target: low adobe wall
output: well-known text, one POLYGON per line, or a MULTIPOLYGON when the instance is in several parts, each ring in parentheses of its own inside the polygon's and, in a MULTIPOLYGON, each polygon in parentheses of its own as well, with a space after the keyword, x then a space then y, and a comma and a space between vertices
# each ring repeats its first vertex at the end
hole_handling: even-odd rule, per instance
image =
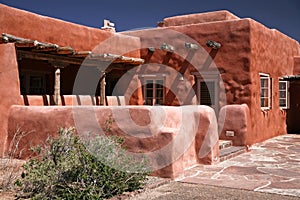
POLYGON ((113 107, 81 106, 72 107, 70 106, 12 106, 10 110, 8 122, 8 144, 12 141, 14 135, 17 129, 21 130, 25 134, 22 138, 19 144, 20 158, 29 158, 31 153, 29 149, 34 146, 44 144, 46 140, 49 136, 56 136, 59 127, 69 127, 74 126, 77 132, 80 136, 89 132, 108 135, 115 135, 124 138, 126 149, 132 153, 144 153, 150 161, 153 170, 153 174, 157 176, 174 178, 183 172, 184 169, 198 163, 211 164, 218 161, 219 154, 218 143, 217 121, 214 112, 210 107, 204 106, 162 107, 135 106, 113 107))
POLYGON ((219 128, 220 139, 225 140, 230 140, 232 141, 234 146, 243 146, 250 145, 256 143, 252 135, 251 137, 250 122, 251 118, 250 117, 250 112, 248 107, 245 103, 241 105, 227 105, 221 108, 220 112, 219 113, 219 118, 218 123, 219 125, 218 130, 219 128))

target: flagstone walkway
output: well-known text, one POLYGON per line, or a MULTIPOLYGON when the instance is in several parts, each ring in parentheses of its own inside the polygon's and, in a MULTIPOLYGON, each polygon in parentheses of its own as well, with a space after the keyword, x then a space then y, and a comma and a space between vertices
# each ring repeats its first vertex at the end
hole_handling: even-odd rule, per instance
POLYGON ((248 190, 286 195, 290 195, 300 197, 300 135, 284 135, 273 138, 261 143, 251 146, 251 151, 238 156, 215 165, 199 165, 185 171, 184 176, 176 181, 189 183, 202 184, 248 190))

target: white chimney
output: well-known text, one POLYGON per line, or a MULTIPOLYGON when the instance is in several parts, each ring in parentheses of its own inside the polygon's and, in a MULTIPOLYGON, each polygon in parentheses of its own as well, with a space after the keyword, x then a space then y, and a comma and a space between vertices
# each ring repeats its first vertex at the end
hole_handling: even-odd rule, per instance
POLYGON ((114 23, 109 21, 110 20, 104 19, 104 22, 103 27, 101 27, 102 30, 106 30, 110 31, 115 32, 115 24, 114 23))

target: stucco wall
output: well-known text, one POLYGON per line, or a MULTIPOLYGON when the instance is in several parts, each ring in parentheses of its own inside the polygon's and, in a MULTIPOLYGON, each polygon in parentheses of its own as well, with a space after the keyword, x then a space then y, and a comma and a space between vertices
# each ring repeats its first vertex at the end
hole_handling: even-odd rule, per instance
POLYGON ((240 105, 227 105, 221 108, 218 122, 220 139, 225 140, 231 140, 234 146, 245 146, 251 144, 251 129, 251 123, 250 125, 251 119, 250 112, 248 107, 245 103, 240 105))
MULTIPOLYGON (((128 51, 129 48, 138 49, 139 45, 139 38, 128 37, 115 33, 85 26, 72 23, 39 15, 0 4, 0 25, 1 23, 0 33, 7 33, 19 37, 57 44, 61 46, 72 46, 75 50, 86 51, 90 51, 92 50, 106 40, 113 37, 110 41, 105 43, 102 47, 107 46, 104 48, 99 48, 96 50, 100 53, 111 53, 123 55, 124 51, 128 56, 139 57, 139 51, 128 51), (101 49, 105 49, 105 52, 101 51, 101 49)), ((103 26, 102 25, 100 20, 99 27, 103 26)))
POLYGON ((220 10, 222 11, 218 11, 203 13, 191 14, 187 15, 177 16, 166 18, 160 23, 158 25, 162 27, 179 26, 191 24, 207 23, 208 22, 223 21, 228 20, 239 19, 238 17, 229 12, 225 10, 220 10))
POLYGON ((7 128, 8 116, 9 108, 13 105, 19 105, 21 101, 20 96, 18 68, 14 44, 0 44, 0 86, 1 84, 0 91, 0 155, 2 156, 7 137, 7 128))
POLYGON ((279 78, 284 76, 293 74, 294 61, 294 57, 300 55, 299 43, 298 42, 274 29, 270 29, 253 20, 250 20, 251 32, 251 71, 252 83, 251 90, 252 90, 250 111, 251 113, 251 126, 252 132, 250 140, 253 144, 278 135, 287 133, 286 126, 286 110, 279 109, 279 78), (260 79, 259 74, 260 72, 269 74, 272 81, 272 105, 270 110, 262 110, 260 107, 260 79))
MULTIPOLYGON (((294 65, 293 74, 297 75, 298 74, 299 76, 300 72, 300 56, 295 56, 294 59, 294 65)), ((299 53, 300 51, 300 44, 299 47, 298 46, 299 49, 299 53)))
MULTIPOLYGON (((192 63, 194 67, 200 69, 200 73, 207 71, 213 71, 214 65, 220 73, 221 80, 219 97, 220 101, 220 106, 236 104, 248 104, 251 120, 247 120, 247 140, 243 141, 248 145, 253 144, 278 135, 286 133, 286 111, 279 108, 278 103, 278 78, 287 75, 295 73, 298 69, 299 43, 276 30, 270 29, 251 19, 230 19, 223 21, 195 24, 189 24, 188 17, 193 23, 193 17, 197 17, 197 15, 189 15, 181 17, 168 18, 175 23, 168 28, 161 28, 150 30, 144 30, 125 33, 141 37, 142 45, 145 47, 159 41, 160 45, 165 42, 174 46, 176 50, 164 64, 167 55, 165 51, 157 50, 153 53, 149 53, 147 49, 141 51, 142 56, 148 63, 157 63, 166 65, 178 71, 185 67, 184 58, 191 58, 187 52, 181 52, 188 49, 183 48, 184 39, 166 34, 165 30, 173 30, 183 34, 193 39, 204 48, 205 51, 192 58, 192 63), (260 107, 260 85, 259 72, 268 73, 272 79, 272 109, 262 111, 260 107), (218 50, 213 50, 205 46, 206 40, 213 40, 221 43, 222 47, 218 50), (189 25, 184 25, 185 21, 189 25), (176 51, 178 47, 182 49, 176 51), (210 58, 214 62, 209 62, 210 58), (208 62, 210 66, 205 66, 208 62)), ((186 79, 193 85, 196 81, 189 74, 196 70, 190 65, 184 74, 186 79)))
POLYGON ((30 156, 29 148, 39 144, 44 144, 48 136, 56 136, 59 127, 66 127, 75 126, 79 135, 83 136, 89 131, 98 134, 115 135, 125 138, 125 145, 128 151, 137 153, 144 152, 146 156, 150 159, 155 175, 174 178, 182 172, 185 168, 197 163, 201 163, 210 164, 218 161, 218 143, 217 122, 213 110, 205 106, 163 107, 97 107, 91 106, 69 107, 49 106, 45 107, 41 106, 13 106, 10 110, 8 128, 8 143, 12 140, 16 129, 20 128, 26 134, 19 144, 19 150, 23 150, 20 157, 24 158, 30 156), (108 119, 112 122, 109 126, 110 131, 106 131, 108 119))
MULTIPOLYGON (((250 56, 251 52, 250 45, 250 26, 249 19, 231 20, 197 24, 177 26, 175 27, 125 32, 123 34, 133 35, 141 38, 142 46, 141 54, 146 63, 150 63, 150 67, 136 72, 140 73, 149 74, 153 73, 168 74, 168 78, 172 81, 176 80, 176 74, 169 75, 167 71, 171 69, 183 73, 190 86, 195 86, 195 78, 190 74, 197 71, 201 73, 212 72, 220 75, 220 87, 219 95, 220 103, 220 107, 227 104, 240 104, 244 103, 251 105, 250 95, 251 96, 250 56), (207 40, 213 40, 221 43, 222 47, 218 50, 214 50, 206 46, 207 40), (167 54, 165 51, 160 50, 160 44, 166 43, 174 46, 175 52, 167 54), (193 52, 183 46, 185 42, 196 43, 199 47, 198 51, 193 52), (147 47, 155 47, 155 52, 149 52, 147 47), (158 69, 154 66, 160 66, 158 69)), ((166 98, 167 105, 178 105, 175 100, 166 98)), ((173 91, 177 92, 176 85, 173 91)), ((192 102, 190 98, 188 102, 192 102)), ((139 80, 136 76, 138 82, 139 80)))

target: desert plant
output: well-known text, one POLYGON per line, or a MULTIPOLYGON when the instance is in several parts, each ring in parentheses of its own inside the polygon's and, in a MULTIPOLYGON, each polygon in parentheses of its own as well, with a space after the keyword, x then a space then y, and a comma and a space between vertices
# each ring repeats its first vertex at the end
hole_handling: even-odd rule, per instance
POLYGON ((21 157, 23 151, 24 150, 19 148, 19 144, 22 138, 26 136, 29 133, 27 132, 22 131, 20 127, 17 127, 15 131, 12 139, 9 145, 6 153, 4 157, 0 159, 0 190, 11 190, 14 188, 14 184, 15 180, 19 177, 22 171, 22 167, 21 167, 24 163, 26 161, 15 159, 21 157))
POLYGON ((34 159, 29 160, 24 166, 24 172, 21 179, 15 182, 22 190, 20 197, 30 197, 34 199, 101 199, 108 198, 126 191, 132 191, 141 187, 146 179, 148 171, 145 159, 137 160, 127 155, 125 150, 121 148, 120 144, 114 139, 102 136, 89 134, 86 137, 82 138, 74 134, 74 128, 60 128, 58 138, 49 138, 48 142, 48 146, 40 151, 40 156, 34 159))

